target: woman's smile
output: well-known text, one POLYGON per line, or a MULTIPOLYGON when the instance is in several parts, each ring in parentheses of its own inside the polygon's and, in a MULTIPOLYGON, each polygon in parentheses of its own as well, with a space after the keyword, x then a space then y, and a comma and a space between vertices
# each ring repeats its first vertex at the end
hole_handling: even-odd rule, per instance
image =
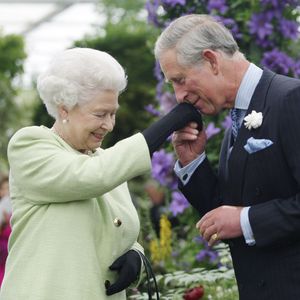
POLYGON ((99 140, 99 142, 103 140, 106 134, 102 133, 104 134, 100 134, 98 133, 92 132, 91 134, 98 142, 99 140))

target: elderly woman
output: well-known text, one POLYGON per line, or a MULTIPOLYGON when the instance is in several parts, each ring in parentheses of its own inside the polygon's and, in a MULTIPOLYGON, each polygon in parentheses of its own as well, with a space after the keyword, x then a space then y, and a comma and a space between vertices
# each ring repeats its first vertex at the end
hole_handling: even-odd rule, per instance
POLYGON ((119 142, 114 146, 105 150, 99 148, 106 134, 113 130, 118 106, 118 96, 126 87, 126 76, 123 69, 117 61, 107 53, 87 48, 73 48, 65 51, 54 60, 47 71, 38 78, 38 90, 49 114, 56 119, 52 128, 32 126, 21 129, 12 138, 8 147, 8 154, 10 166, 10 188, 13 213, 11 221, 12 229, 5 275, 0 295, 0 300, 83 300, 126 299, 125 289, 137 280, 141 269, 141 259, 137 251, 144 251, 137 241, 140 226, 138 216, 131 199, 126 181, 136 176, 149 172, 151 165, 151 154, 156 150, 172 131, 182 127, 188 122, 195 121, 201 124, 201 116, 190 104, 180 105, 163 118, 145 130, 119 142))

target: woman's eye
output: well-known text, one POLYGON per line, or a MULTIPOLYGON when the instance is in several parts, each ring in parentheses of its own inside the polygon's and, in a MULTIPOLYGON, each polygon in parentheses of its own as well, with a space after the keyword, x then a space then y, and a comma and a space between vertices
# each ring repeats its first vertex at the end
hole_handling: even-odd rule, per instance
POLYGON ((100 114, 102 113, 98 113, 93 115, 97 117, 97 118, 101 118, 102 119, 108 116, 110 116, 110 118, 115 118, 116 114, 117 113, 106 113, 100 114))

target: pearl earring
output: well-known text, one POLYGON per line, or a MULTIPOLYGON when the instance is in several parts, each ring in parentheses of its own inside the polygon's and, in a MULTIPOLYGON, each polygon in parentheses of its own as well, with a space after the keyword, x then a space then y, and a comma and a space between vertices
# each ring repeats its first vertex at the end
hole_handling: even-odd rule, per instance
POLYGON ((64 124, 65 124, 69 121, 67 119, 63 119, 62 122, 64 124))

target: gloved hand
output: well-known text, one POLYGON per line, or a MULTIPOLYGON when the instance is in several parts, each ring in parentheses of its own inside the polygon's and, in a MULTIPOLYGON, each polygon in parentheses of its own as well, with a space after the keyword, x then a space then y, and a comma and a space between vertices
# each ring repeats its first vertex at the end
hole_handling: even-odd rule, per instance
POLYGON ((170 112, 154 123, 142 132, 148 145, 149 151, 151 155, 158 149, 169 136, 173 132, 184 127, 190 122, 194 122, 198 123, 198 130, 201 131, 203 126, 201 114, 199 112, 192 104, 186 103, 180 103, 173 108, 170 112))
POLYGON ((110 285, 107 281, 105 285, 107 295, 111 295, 119 292, 125 289, 130 286, 133 282, 137 280, 141 267, 141 259, 138 253, 134 250, 130 250, 124 254, 114 261, 112 265, 109 268, 110 270, 119 272, 119 276, 116 282, 110 285))

